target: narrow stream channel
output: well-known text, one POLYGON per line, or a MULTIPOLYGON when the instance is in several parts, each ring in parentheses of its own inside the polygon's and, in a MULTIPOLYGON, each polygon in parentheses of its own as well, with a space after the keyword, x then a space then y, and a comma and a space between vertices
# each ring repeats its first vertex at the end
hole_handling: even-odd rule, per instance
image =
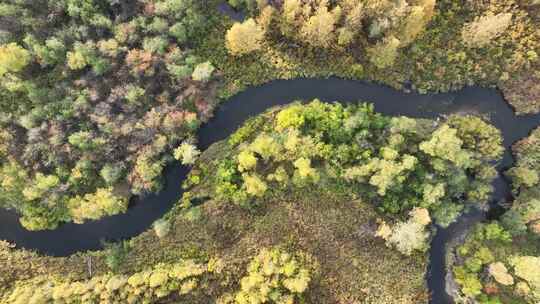
MULTIPOLYGON (((510 148, 514 142, 528 135, 531 130, 540 124, 540 115, 516 116, 497 90, 475 87, 470 87, 454 93, 420 95, 416 93, 406 93, 395 90, 386 86, 358 81, 331 78, 327 79, 311 79, 277 80, 261 86, 248 89, 225 102, 217 109, 213 118, 198 131, 199 149, 204 150, 213 143, 226 138, 249 118, 263 112, 270 107, 287 104, 297 100, 310 100, 316 98, 326 102, 339 101, 345 103, 365 101, 374 103, 376 111, 390 116, 403 115, 413 117, 435 119, 444 115, 455 113, 467 113, 484 115, 502 132, 504 139, 503 143, 506 150, 503 159, 498 167, 500 172, 512 165, 513 161, 510 148)), ((15 243, 18 247, 35 250, 41 253, 56 256, 64 256, 80 251, 102 249, 101 240, 115 240, 131 238, 148 229, 152 223, 168 211, 183 194, 180 186, 189 171, 187 167, 175 163, 168 166, 164 173, 164 187, 161 192, 133 198, 128 213, 113 216, 79 225, 71 223, 62 225, 57 230, 30 232, 21 227, 16 212, 0 209, 0 239, 15 243)), ((432 304, 441 304, 452 303, 445 291, 445 245, 458 233, 484 218, 483 212, 473 212, 462 217, 459 222, 452 225, 447 229, 439 229, 433 240, 429 255, 431 260, 427 277, 428 286, 432 294, 432 304)), ((495 190, 492 200, 496 202, 510 197, 510 186, 500 177, 494 182, 495 190)))

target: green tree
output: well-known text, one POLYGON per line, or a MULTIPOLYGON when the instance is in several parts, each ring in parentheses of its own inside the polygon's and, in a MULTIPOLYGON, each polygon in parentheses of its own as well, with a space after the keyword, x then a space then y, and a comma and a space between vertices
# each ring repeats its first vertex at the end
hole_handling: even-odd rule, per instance
POLYGON ((372 48, 368 49, 368 53, 369 59, 375 66, 381 69, 388 67, 393 65, 398 55, 399 45, 400 47, 400 42, 397 38, 393 36, 389 36, 382 41, 378 43, 372 48))
POLYGON ((60 179, 55 175, 45 175, 39 172, 34 176, 34 182, 30 185, 23 189, 23 193, 24 197, 28 200, 34 200, 42 198, 44 195, 46 193, 60 184, 60 179))
POLYGON ((18 72, 28 65, 30 61, 31 57, 30 52, 14 43, 8 43, 10 44, 0 45, 0 77, 9 72, 18 72))
POLYGON ((274 138, 267 134, 261 134, 252 142, 250 146, 250 150, 256 153, 261 156, 264 160, 268 161, 271 157, 275 157, 279 155, 282 149, 281 145, 277 142, 274 138))
POLYGON ((84 55, 81 51, 71 51, 67 53, 67 64, 70 69, 75 70, 79 70, 85 68, 88 64, 87 58, 84 55))
POLYGON ((455 267, 453 270, 456 282, 461 285, 461 290, 466 296, 473 297, 477 296, 481 294, 483 286, 476 273, 472 273, 467 271, 464 267, 455 267))
POLYGON ((508 174, 511 178, 513 182, 513 186, 518 189, 520 186, 529 187, 533 187, 539 183, 539 177, 538 172, 534 170, 527 167, 522 166, 518 166, 508 170, 508 174))
POLYGON ((305 123, 304 108, 302 105, 294 105, 282 110, 277 114, 276 119, 276 130, 280 131, 284 130, 290 127, 295 128, 299 128, 305 123))
POLYGON ((436 130, 429 141, 422 142, 419 146, 420 150, 432 156, 448 160, 462 168, 467 168, 471 166, 470 161, 471 155, 467 151, 462 149, 463 142, 457 135, 457 130, 445 124, 436 130))
POLYGON ((257 163, 257 159, 253 153, 248 150, 244 150, 238 154, 238 170, 241 172, 249 170, 255 167, 257 163))
POLYGON ((432 11, 436 1, 432 1, 432 3, 428 4, 432 7, 414 6, 412 7, 410 13, 406 16, 402 22, 403 24, 397 36, 400 41, 401 46, 405 46, 408 45, 414 41, 418 35, 422 33, 425 29, 427 24, 431 18, 428 14, 430 10, 432 11))
POLYGON ((268 188, 267 184, 260 178, 258 176, 254 175, 247 174, 243 174, 242 176, 246 192, 252 196, 261 197, 264 195, 268 188))
POLYGON ((81 223, 88 219, 92 219, 95 220, 107 215, 113 215, 125 212, 128 206, 128 199, 113 195, 112 188, 100 188, 94 193, 87 194, 83 197, 77 196, 69 200, 68 206, 70 210, 70 214, 74 222, 81 223))
POLYGON ((109 186, 112 186, 124 176, 124 172, 125 168, 120 164, 105 164, 100 171, 100 175, 109 186))
POLYGON ((314 182, 315 184, 319 179, 319 174, 316 169, 314 169, 311 165, 311 160, 307 158, 301 158, 297 159, 293 164, 296 169, 295 174, 300 180, 310 180, 314 182))

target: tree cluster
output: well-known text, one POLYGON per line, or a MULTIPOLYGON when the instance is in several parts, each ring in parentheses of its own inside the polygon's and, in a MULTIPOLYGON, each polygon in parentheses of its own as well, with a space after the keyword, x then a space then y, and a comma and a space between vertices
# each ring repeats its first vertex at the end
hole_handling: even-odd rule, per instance
POLYGON ((446 226, 460 214, 467 202, 483 203, 487 201, 492 190, 490 183, 497 174, 492 164, 502 156, 501 136, 498 130, 481 119, 473 116, 452 116, 438 123, 426 120, 417 120, 404 117, 386 117, 374 112, 370 104, 362 104, 345 107, 339 104, 327 104, 316 100, 306 105, 296 104, 272 111, 250 121, 229 138, 229 143, 234 149, 233 156, 220 161, 216 174, 212 177, 215 191, 218 198, 250 207, 260 199, 290 188, 299 188, 315 186, 330 182, 345 183, 370 202, 374 203, 380 211, 390 214, 404 214, 417 207, 427 208, 437 223, 446 226))
POLYGON ((457 259, 453 269, 456 281, 460 286, 462 294, 468 298, 473 298, 481 303, 537 303, 540 299, 540 223, 540 202, 537 197, 540 193, 538 173, 540 169, 540 129, 536 129, 526 138, 516 143, 513 148, 516 159, 516 166, 507 171, 507 175, 511 179, 515 198, 510 208, 499 219, 488 224, 479 224, 456 251, 457 259))
POLYGON ((392 65, 397 55, 397 50, 410 44, 419 35, 423 32, 434 13, 436 0, 395 1, 364 1, 342 0, 338 1, 318 0, 314 1, 286 0, 281 2, 275 2, 259 1, 259 13, 256 19, 251 18, 244 22, 234 24, 227 34, 227 47, 232 55, 243 55, 260 49, 264 40, 279 36, 312 48, 341 49, 352 47, 364 49, 368 52, 370 59, 376 66, 382 68, 392 65))
POLYGON ((302 294, 308 289, 314 269, 315 264, 308 255, 301 253, 292 254, 278 247, 269 249, 262 249, 257 256, 253 258, 247 269, 247 273, 240 281, 240 289, 235 295, 227 294, 221 297, 218 301, 219 304, 230 304, 234 303, 238 304, 271 303, 297 303, 302 301, 302 294))
POLYGON ((166 163, 172 159, 172 149, 193 135, 199 124, 209 118, 215 103, 215 68, 210 62, 204 61, 191 50, 195 40, 206 31, 207 21, 205 17, 206 1, 151 0, 127 1, 67 0, 42 2, 10 0, 0 5, 0 23, 16 25, 16 29, 0 35, 0 132, 3 138, 0 156, 1 206, 17 210, 25 227, 33 230, 54 228, 63 221, 81 222, 125 211, 130 195, 159 190, 161 173, 166 163))
POLYGON ((473 299, 480 303, 510 303, 514 302, 525 303, 536 303, 540 298, 540 259, 537 244, 538 238, 531 235, 519 238, 511 234, 496 221, 488 224, 479 224, 467 238, 465 242, 457 248, 458 263, 453 266, 453 273, 456 281, 460 287, 460 291, 466 298, 473 299))
POLYGON ((211 260, 204 264, 193 260, 183 260, 177 263, 165 264, 158 264, 150 269, 132 274, 133 275, 108 274, 97 276, 85 281, 68 281, 45 277, 37 277, 29 281, 19 283, 11 292, 1 299, 3 303, 9 304, 22 303, 129 303, 154 303, 174 293, 181 298, 197 291, 200 283, 208 275, 218 271, 219 261, 211 260))
POLYGON ((516 166, 509 170, 507 174, 512 181, 513 188, 515 199, 511 208, 502 216, 502 222, 512 234, 517 236, 532 233, 540 235, 540 181, 539 177, 540 171, 540 128, 536 128, 529 137, 522 140, 515 144, 513 148, 516 158, 516 166))

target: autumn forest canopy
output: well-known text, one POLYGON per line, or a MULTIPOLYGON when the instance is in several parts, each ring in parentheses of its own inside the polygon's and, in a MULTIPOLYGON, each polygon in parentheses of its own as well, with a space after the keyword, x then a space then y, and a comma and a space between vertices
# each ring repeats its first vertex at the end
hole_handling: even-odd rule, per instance
POLYGON ((497 88, 518 115, 540 113, 540 2, 536 0, 114 0, 0 0, 0 207, 17 213, 21 226, 30 231, 53 230, 68 222, 80 224, 130 212, 130 199, 163 191, 165 167, 183 165, 191 170, 185 179, 172 181, 182 198, 145 232, 128 240, 105 242, 103 250, 58 257, 32 252, 0 240, 0 303, 215 303, 226 304, 299 303, 428 303, 433 294, 426 284, 431 242, 436 234, 477 209, 494 213, 448 244, 446 256, 447 286, 455 303, 537 303, 540 299, 540 128, 512 145, 514 162, 510 168, 499 168, 505 151, 503 131, 494 126, 490 113, 455 113, 432 119, 382 115, 369 99, 347 104, 332 100, 300 100, 250 117, 225 139, 202 151, 198 147, 198 129, 211 120, 219 104, 248 88, 281 79, 337 77, 372 82, 407 92, 432 93, 456 91, 466 86, 497 88), (508 198, 492 199, 502 175, 509 184, 508 198), (236 20, 223 11, 223 6, 244 18, 236 20))

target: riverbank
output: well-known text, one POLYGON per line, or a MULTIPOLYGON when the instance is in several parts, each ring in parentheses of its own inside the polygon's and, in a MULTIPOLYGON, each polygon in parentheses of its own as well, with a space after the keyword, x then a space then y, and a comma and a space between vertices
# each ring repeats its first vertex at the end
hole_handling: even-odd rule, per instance
MULTIPOLYGON (((114 273, 128 275, 141 271, 159 263, 174 263, 180 260, 204 261, 211 257, 220 258, 220 271, 212 280, 219 283, 206 283, 198 286, 189 303, 205 303, 209 299, 218 299, 228 293, 233 294, 251 258, 262 248, 282 247, 292 253, 303 252, 310 255, 317 264, 317 270, 311 278, 310 287, 303 295, 304 302, 311 303, 361 300, 365 303, 427 303, 428 299, 424 278, 427 262, 426 255, 418 254, 408 257, 385 246, 384 241, 375 236, 377 214, 371 205, 355 199, 339 189, 327 188, 311 188, 268 199, 262 207, 251 211, 216 199, 206 200, 203 205, 171 211, 166 217, 169 227, 165 233, 157 235, 155 230, 149 230, 127 242, 129 249, 118 261, 114 273)), ((83 281, 89 278, 102 276, 110 271, 111 250, 60 258, 43 257, 2 247, 0 263, 10 276, 2 277, 0 284, 6 288, 16 283, 20 286, 36 286, 36 277, 47 277, 51 282, 83 281)), ((201 183, 190 190, 190 199, 204 198, 211 194, 209 176, 202 172, 212 172, 217 160, 227 155, 227 143, 221 142, 213 145, 203 153, 192 174, 202 176, 201 183)), ((172 296, 161 299, 164 304, 185 298, 172 296)))
MULTIPOLYGON (((231 56, 226 47, 225 39, 227 30, 236 22, 259 17, 257 12, 237 11, 226 5, 220 12, 230 15, 231 19, 216 18, 218 23, 209 34, 208 38, 201 41, 197 50, 216 65, 223 73, 225 84, 221 96, 229 97, 249 87, 263 84, 276 79, 327 77, 333 76, 348 79, 363 79, 390 86, 399 90, 433 93, 454 91, 473 85, 499 89, 518 115, 533 114, 540 111, 540 90, 538 70, 538 54, 540 50, 540 36, 533 30, 539 26, 539 5, 522 3, 516 4, 514 0, 507 3, 483 3, 469 2, 462 4, 449 0, 438 0, 436 5, 435 14, 423 33, 407 47, 400 48, 392 65, 384 68, 379 68, 371 62, 365 48, 366 41, 345 48, 335 45, 329 48, 310 48, 308 41, 295 41, 282 36, 279 31, 279 25, 271 25, 259 50, 242 56, 231 56), (482 47, 470 47, 463 41, 461 30, 466 23, 479 17, 484 11, 513 14, 514 21, 504 34, 482 47), (246 16, 239 16, 240 12, 246 16)), ((279 14, 274 13, 272 23, 280 19, 279 14)))
MULTIPOLYGON (((308 100, 315 97, 320 97, 326 100, 340 100, 346 102, 356 102, 360 100, 367 100, 374 103, 376 111, 389 115, 405 115, 413 117, 433 118, 453 113, 484 113, 496 127, 503 131, 503 146, 508 147, 516 140, 526 135, 540 120, 539 116, 516 117, 497 91, 478 88, 469 88, 457 93, 430 95, 408 94, 382 86, 361 82, 332 78, 330 79, 301 79, 290 81, 277 81, 258 87, 251 88, 237 95, 219 107, 214 118, 201 128, 198 135, 200 148, 204 150, 213 143, 224 139, 248 118, 264 111, 272 106, 281 105, 300 99, 308 100)), ((101 221, 91 222, 84 225, 62 226, 59 230, 39 232, 30 232, 20 229, 21 233, 15 241, 20 246, 25 246, 58 255, 66 255, 79 251, 93 250, 102 248, 101 238, 116 239, 134 237, 146 229, 145 236, 155 233, 147 228, 178 201, 182 191, 178 185, 188 171, 177 165, 167 170, 165 187, 161 193, 150 196, 150 200, 134 205, 134 209, 124 215, 118 216, 130 218, 131 225, 125 226, 125 222, 116 217, 111 217, 101 221), (79 233, 73 234, 74 229, 81 229, 79 233), (70 238, 74 238, 72 242, 65 241, 70 238)), ((93 256, 94 273, 106 272, 107 268, 104 260, 115 251, 106 250, 82 255, 71 256, 68 260, 30 255, 34 257, 36 268, 23 267, 21 271, 13 271, 24 277, 31 276, 31 273, 42 273, 40 265, 58 265, 57 268, 50 266, 50 270, 62 269, 63 265, 77 269, 75 277, 84 277, 88 274, 87 256, 93 256)), ((432 278, 442 278, 445 274, 444 263, 430 269, 432 278)), ((496 197, 504 197, 508 194, 502 182, 495 190, 496 197)), ((512 161, 511 154, 507 150, 500 168, 511 165, 512 161)), ((18 254, 11 249, 2 262, 9 266, 13 264, 10 256, 18 254)), ((445 243, 444 238, 439 241, 443 247, 445 243)), ((28 253, 22 253, 22 257, 28 257, 28 253)), ((154 240, 149 243, 161 244, 154 240)), ((3 233, 14 230, 2 230, 3 233)), ((148 259, 141 259, 148 264, 148 259)), ((160 251, 156 249, 148 252, 160 251)))
MULTIPOLYGON (((299 77, 321 77, 338 76, 349 79, 366 79, 406 91, 441 91, 456 90, 473 83, 488 87, 499 86, 508 97, 508 92, 514 95, 511 101, 520 114, 538 111, 536 77, 534 65, 511 74, 509 79, 505 79, 504 68, 498 66, 497 48, 490 51, 485 61, 483 52, 464 50, 453 44, 449 51, 432 55, 430 51, 444 49, 448 41, 457 37, 457 32, 438 31, 438 26, 458 28, 471 14, 462 15, 463 9, 448 6, 451 1, 441 1, 440 9, 448 8, 433 21, 433 26, 417 44, 399 55, 395 66, 386 70, 376 69, 359 54, 321 50, 315 56, 283 41, 269 41, 260 53, 238 58, 228 56, 224 41, 225 30, 232 24, 232 20, 219 20, 210 35, 197 43, 197 53, 214 63, 224 80, 221 98, 232 97, 216 110, 216 117, 199 131, 199 148, 205 149, 215 142, 225 138, 247 118, 275 105, 288 103, 296 99, 320 98, 327 101, 340 100, 351 102, 362 100, 374 102, 376 110, 389 115, 407 115, 415 117, 434 118, 453 113, 477 113, 490 119, 504 134, 504 146, 508 148, 515 141, 526 136, 540 121, 538 116, 528 115, 517 118, 496 90, 468 87, 459 92, 431 95, 405 94, 381 85, 338 79, 292 79, 299 77), (451 18, 447 24, 444 20, 445 16, 451 18), (273 81, 276 79, 291 79, 287 81, 273 81), (421 68, 415 65, 422 61, 421 68)), ((188 175, 189 169, 173 163, 164 171, 165 183, 162 192, 133 199, 126 214, 104 218, 99 221, 90 221, 84 225, 66 224, 53 231, 29 232, 20 226, 17 215, 4 210, 0 211, 0 239, 5 239, 17 244, 18 248, 27 248, 51 255, 64 256, 75 254, 66 258, 53 258, 8 248, 4 243, 1 264, 8 265, 17 261, 25 265, 6 279, 28 278, 36 274, 66 273, 73 269, 73 279, 85 279, 91 272, 94 276, 108 271, 107 256, 121 255, 122 250, 111 248, 104 251, 83 254, 75 252, 103 249, 102 240, 116 240, 132 238, 140 234, 154 233, 148 228, 175 205, 182 193, 177 183, 188 175), (49 272, 44 265, 52 268, 49 272)), ((440 252, 451 232, 439 231, 438 241, 432 245, 438 249, 431 252, 432 257, 440 252)), ((509 187, 501 178, 496 183, 495 198, 508 197, 509 187)), ((500 172, 512 164, 512 158, 508 149, 499 167, 500 172)), ((142 269, 144 263, 153 263, 166 259, 162 257, 150 262, 138 261, 134 269, 124 270, 128 272, 142 269)), ((430 276, 443 277, 444 268, 437 266, 430 270, 430 276)), ((442 294, 439 282, 430 281, 431 289, 442 294)), ((159 246, 147 250, 160 251, 159 246)), ((160 243, 151 237, 150 242, 160 243)))
POLYGON ((511 181, 514 198, 510 206, 507 201, 505 212, 499 211, 487 220, 475 225, 452 241, 447 249, 447 286, 454 299, 460 299, 465 302, 470 301, 492 301, 496 303, 508 303, 517 302, 536 303, 540 298, 540 284, 537 278, 540 274, 540 202, 537 198, 540 190, 540 186, 538 174, 540 166, 540 129, 536 128, 530 135, 514 144, 512 148, 516 161, 513 167, 505 173, 511 181))

